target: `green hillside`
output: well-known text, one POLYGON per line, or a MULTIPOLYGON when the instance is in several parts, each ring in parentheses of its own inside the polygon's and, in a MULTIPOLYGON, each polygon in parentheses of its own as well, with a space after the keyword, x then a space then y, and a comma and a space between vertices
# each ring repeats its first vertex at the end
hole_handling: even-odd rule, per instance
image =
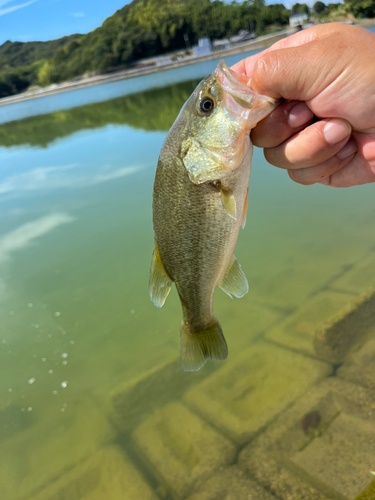
POLYGON ((83 35, 75 34, 74 35, 66 36, 62 38, 45 42, 13 42, 7 41, 2 45, 0 47, 0 68, 3 70, 8 67, 15 68, 21 66, 27 66, 39 60, 52 58, 58 49, 67 43, 82 36, 83 35))
POLYGON ((134 0, 105 20, 101 27, 85 35, 74 35, 49 42, 7 42, 0 47, 0 97, 14 94, 26 90, 29 85, 36 84, 44 86, 72 79, 88 72, 106 72, 118 67, 124 67, 139 59, 186 48, 185 38, 187 34, 191 47, 200 37, 220 38, 232 36, 242 29, 248 29, 250 18, 258 34, 264 33, 270 25, 274 27, 287 25, 289 18, 289 11, 281 4, 265 6, 264 0, 247 0, 242 3, 228 3, 218 0, 134 0))
POLYGON ((125 67, 140 59, 154 56, 168 52, 186 49, 186 37, 191 47, 202 37, 214 39, 227 38, 236 34, 242 29, 249 29, 250 20, 258 36, 259 35, 288 26, 290 13, 309 12, 316 20, 329 21, 336 11, 341 13, 344 19, 349 12, 358 16, 375 15, 375 0, 346 0, 344 4, 326 4, 316 1, 312 10, 305 4, 295 3, 289 12, 283 4, 265 5, 265 0, 248 0, 230 3, 220 0, 134 0, 105 20, 102 26, 85 35, 73 35, 48 42, 7 42, 0 47, 0 97, 14 94, 23 91, 33 84, 44 86, 69 80, 90 72, 107 72, 120 67, 125 67))
POLYGON ((236 34, 240 29, 249 28, 249 19, 254 20, 255 28, 261 34, 269 24, 286 25, 289 20, 289 13, 283 5, 264 6, 264 0, 248 1, 230 4, 217 0, 138 0, 122 8, 106 20, 101 27, 86 35, 63 46, 47 64, 43 69, 44 83, 66 80, 85 72, 98 71, 107 71, 111 68, 126 65, 140 59, 187 47, 183 36, 188 35, 191 46, 201 37, 220 38, 236 34))

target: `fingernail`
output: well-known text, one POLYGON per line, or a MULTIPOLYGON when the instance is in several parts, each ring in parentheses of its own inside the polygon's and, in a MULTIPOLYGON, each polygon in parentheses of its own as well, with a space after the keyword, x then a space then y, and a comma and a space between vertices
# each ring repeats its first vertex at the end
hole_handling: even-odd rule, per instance
POLYGON ((332 119, 325 125, 323 130, 326 141, 330 144, 336 144, 347 137, 351 132, 350 126, 347 122, 340 120, 336 119, 332 119))
POLYGON ((297 104, 293 107, 289 113, 288 122, 289 126, 293 128, 297 128, 305 124, 311 120, 314 116, 312 112, 305 103, 302 102, 297 104))
POLYGON ((337 157, 340 159, 344 159, 350 156, 355 153, 358 149, 356 141, 352 139, 348 141, 348 143, 337 153, 337 157))

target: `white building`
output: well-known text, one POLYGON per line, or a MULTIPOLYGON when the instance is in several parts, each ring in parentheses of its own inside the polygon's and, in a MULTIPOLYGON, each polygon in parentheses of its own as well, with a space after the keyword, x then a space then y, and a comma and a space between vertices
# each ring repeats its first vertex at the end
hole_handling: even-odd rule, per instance
POLYGON ((210 39, 208 38, 203 38, 198 40, 198 46, 194 46, 194 55, 198 57, 206 55, 211 53, 211 46, 210 39))
POLYGON ((290 27, 294 27, 300 25, 302 26, 308 23, 309 23, 309 18, 308 14, 304 13, 299 13, 289 17, 291 18, 289 20, 290 27))

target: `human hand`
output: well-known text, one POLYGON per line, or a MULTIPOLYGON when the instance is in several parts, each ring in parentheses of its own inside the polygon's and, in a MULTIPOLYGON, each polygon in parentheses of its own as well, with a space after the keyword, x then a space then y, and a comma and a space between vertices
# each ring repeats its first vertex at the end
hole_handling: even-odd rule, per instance
POLYGON ((344 187, 375 182, 375 66, 373 54, 375 43, 375 34, 364 29, 339 23, 313 26, 276 43, 267 50, 239 62, 232 69, 251 77, 251 87, 258 93, 286 100, 252 130, 251 138, 255 145, 264 148, 265 157, 271 164, 288 170, 289 176, 296 182, 307 185, 317 183, 339 187, 344 187))

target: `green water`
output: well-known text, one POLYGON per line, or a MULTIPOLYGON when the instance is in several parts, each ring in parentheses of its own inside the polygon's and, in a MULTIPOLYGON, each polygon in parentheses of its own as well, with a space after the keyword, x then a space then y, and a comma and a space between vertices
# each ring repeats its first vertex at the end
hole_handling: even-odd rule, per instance
MULTIPOLYGON (((126 454, 160 498, 172 498, 173 492, 138 453, 129 434, 122 429, 115 417, 111 395, 119 387, 177 358, 179 353, 180 307, 174 291, 160 311, 148 299, 148 275, 153 245, 151 214, 152 185, 158 154, 167 131, 197 81, 187 81, 163 88, 29 118, 0 125, 0 464, 0 497, 5 500, 30 499, 57 481, 97 450, 113 443, 126 454)), ((264 335, 321 292, 337 288, 345 295, 343 304, 356 295, 355 291, 333 286, 334 281, 375 253, 373 185, 337 190, 320 186, 304 187, 291 182, 286 173, 267 164, 260 150, 255 150, 250 186, 247 225, 240 235, 236 255, 249 281, 250 291, 243 299, 232 301, 219 290, 215 297, 215 310, 226 336, 230 354, 226 365, 236 368, 236 362, 253 344, 274 347, 275 343, 264 335)), ((103 496, 92 496, 84 488, 80 493, 40 497, 48 499, 147 498, 112 489, 103 496)), ((187 386, 200 383, 194 374, 183 374, 173 387, 178 398, 182 397, 187 386)), ((238 364, 239 381, 235 389, 242 396, 249 387, 241 383, 244 364, 238 364)), ((168 385, 160 388, 145 392, 145 399, 155 390, 168 402, 168 385)), ((151 398, 147 414, 159 403, 151 398)), ((287 392, 288 404, 298 396, 287 392)), ((314 357, 306 352, 306 364, 314 357)), ((228 431, 228 440, 237 441, 228 431)), ((213 422, 214 429, 220 429, 220 424, 213 422)), ((204 421, 211 421, 202 411, 204 421)))

